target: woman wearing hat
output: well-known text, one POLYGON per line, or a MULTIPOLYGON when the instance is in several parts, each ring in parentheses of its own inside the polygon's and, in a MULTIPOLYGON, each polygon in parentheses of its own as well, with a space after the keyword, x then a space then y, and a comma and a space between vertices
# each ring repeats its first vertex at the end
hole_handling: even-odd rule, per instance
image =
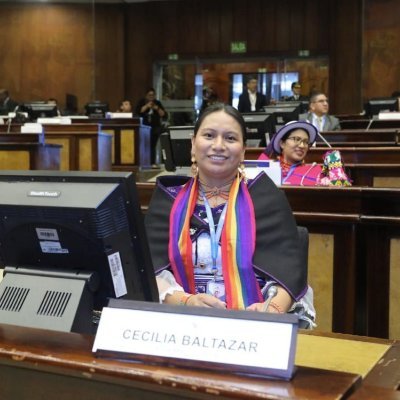
POLYGON ((266 160, 271 159, 280 161, 282 172, 282 184, 289 185, 312 186, 319 184, 322 170, 321 166, 316 163, 306 164, 304 161, 310 147, 315 142, 317 134, 317 129, 310 123, 303 121, 291 121, 285 125, 276 133, 260 158, 266 160))

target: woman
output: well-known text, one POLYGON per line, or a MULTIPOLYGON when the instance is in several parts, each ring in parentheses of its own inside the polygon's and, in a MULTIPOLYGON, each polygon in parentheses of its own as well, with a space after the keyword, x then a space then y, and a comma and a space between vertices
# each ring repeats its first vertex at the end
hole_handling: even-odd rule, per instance
POLYGON ((207 307, 243 309, 262 311, 266 308, 263 294, 272 282, 277 288, 277 293, 266 310, 277 313, 287 312, 294 302, 302 297, 307 289, 307 273, 299 258, 299 244, 296 224, 285 196, 264 173, 247 184, 240 166, 245 152, 245 127, 243 118, 237 110, 228 105, 216 104, 207 108, 196 123, 192 140, 192 157, 194 178, 167 176, 159 178, 145 221, 160 294, 160 300, 165 303, 207 307))
POLYGON ((307 122, 297 121, 292 121, 283 126, 273 137, 266 149, 259 159, 268 159, 279 160, 282 171, 282 184, 291 185, 312 186, 318 184, 322 170, 321 166, 315 163, 309 164, 305 164, 304 160, 308 152, 310 146, 315 142, 317 134, 317 129, 311 124, 307 122))
POLYGON ((274 135, 269 144, 259 158, 262 160, 279 160, 282 172, 282 184, 287 185, 312 186, 351 186, 351 182, 344 171, 339 150, 330 150, 326 152, 323 158, 323 165, 321 166, 315 162, 307 165, 304 161, 310 147, 315 142, 318 132, 314 125, 304 121, 291 121, 285 125, 274 135))

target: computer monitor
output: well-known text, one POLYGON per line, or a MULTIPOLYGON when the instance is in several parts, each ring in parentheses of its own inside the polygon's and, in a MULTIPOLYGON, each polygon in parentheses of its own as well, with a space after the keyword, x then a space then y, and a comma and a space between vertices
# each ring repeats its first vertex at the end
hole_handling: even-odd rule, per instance
POLYGON ((366 105, 366 114, 372 118, 374 116, 379 115, 380 112, 385 111, 398 111, 398 98, 387 97, 385 98, 373 98, 368 101, 366 105))
POLYGON ((265 147, 267 143, 272 136, 275 132, 274 125, 274 119, 272 114, 260 113, 243 113, 242 115, 245 122, 247 139, 246 143, 247 147, 265 147))
POLYGON ((301 103, 292 104, 291 105, 289 101, 288 104, 273 105, 264 107, 265 113, 273 115, 274 120, 275 131, 279 130, 282 126, 291 121, 296 121, 299 119, 299 115, 301 110, 301 103))
POLYGON ((162 134, 160 137, 160 142, 164 164, 167 171, 174 171, 179 174, 187 175, 190 171, 191 161, 191 141, 194 131, 194 126, 170 126, 167 133, 162 134))
POLYGON ((109 111, 109 107, 108 103, 97 101, 93 101, 95 102, 90 102, 85 105, 85 114, 90 118, 105 118, 106 113, 109 111))
POLYGON ((43 102, 34 102, 30 103, 24 103, 19 106, 18 111, 27 113, 29 121, 35 121, 39 118, 52 118, 58 116, 58 109, 56 104, 50 104, 43 102))
MULTIPOLYGON (((92 312, 103 308, 111 298, 152 301, 158 301, 158 293, 133 173, 115 172, 4 171, 0 171, 0 263, 5 267, 5 276, 0 285, 0 322, 28 326, 67 331, 88 332, 92 330, 92 312), (65 301, 65 295, 75 309, 67 310, 64 319, 51 313, 37 313, 47 301, 65 301)), ((64 302, 57 309, 65 308, 64 302)))

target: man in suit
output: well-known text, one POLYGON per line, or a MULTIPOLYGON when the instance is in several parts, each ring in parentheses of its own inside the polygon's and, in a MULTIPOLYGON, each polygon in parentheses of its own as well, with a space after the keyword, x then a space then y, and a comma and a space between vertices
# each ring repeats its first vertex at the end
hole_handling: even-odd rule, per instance
POLYGON ((262 111, 262 108, 267 104, 266 96, 259 92, 257 92, 257 86, 258 82, 256 78, 250 78, 247 83, 247 89, 239 96, 238 111, 242 113, 257 112, 262 111))
POLYGON ((0 89, 0 115, 8 115, 9 111, 10 112, 16 111, 15 110, 18 105, 19 104, 10 98, 8 90, 4 89, 0 89))
POLYGON ((339 121, 337 118, 328 114, 329 110, 329 103, 328 99, 324 93, 320 92, 316 92, 311 95, 309 106, 309 112, 304 114, 300 114, 299 121, 306 121, 312 123, 320 132, 325 131, 330 131, 337 130, 341 129, 339 121))
POLYGON ((293 95, 286 98, 285 101, 308 101, 308 97, 301 94, 301 84, 298 82, 293 82, 291 86, 291 88, 293 95))

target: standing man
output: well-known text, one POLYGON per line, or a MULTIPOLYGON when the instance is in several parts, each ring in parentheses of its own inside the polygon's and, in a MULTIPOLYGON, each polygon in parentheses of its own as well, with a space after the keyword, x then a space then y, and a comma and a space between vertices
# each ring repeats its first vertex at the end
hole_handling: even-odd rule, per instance
POLYGON ((329 103, 328 99, 324 93, 320 92, 314 92, 311 97, 309 107, 309 112, 304 114, 300 114, 299 121, 306 121, 312 123, 320 132, 325 131, 330 131, 337 130, 341 129, 339 121, 337 118, 328 114, 329 110, 329 103))
POLYGON ((156 99, 156 93, 154 88, 149 88, 146 93, 145 97, 139 100, 136 106, 135 113, 143 118, 143 124, 151 126, 151 137, 150 141, 151 153, 151 162, 153 167, 156 167, 156 148, 158 139, 161 134, 163 130, 162 123, 162 119, 168 115, 160 101, 156 99))
POLYGON ((3 88, 1 89, 0 90, 0 115, 8 115, 9 112, 14 112, 16 108, 19 104, 10 98, 8 90, 7 90, 3 88))
POLYGON ((301 84, 298 82, 293 82, 291 86, 291 89, 293 94, 285 99, 287 101, 308 101, 308 97, 301 94, 301 84))
POLYGON ((257 92, 257 88, 258 82, 256 78, 251 78, 246 82, 247 89, 239 96, 238 111, 242 113, 257 112, 262 111, 262 108, 267 105, 266 96, 259 92, 257 92))

